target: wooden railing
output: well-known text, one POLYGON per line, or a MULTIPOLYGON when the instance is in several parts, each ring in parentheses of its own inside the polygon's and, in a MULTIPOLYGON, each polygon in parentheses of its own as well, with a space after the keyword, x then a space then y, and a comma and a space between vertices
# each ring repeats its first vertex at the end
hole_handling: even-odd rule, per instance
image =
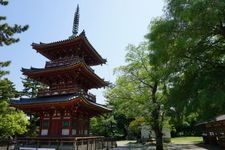
MULTIPOLYGON (((63 66, 74 64, 81 62, 84 62, 85 63, 84 59, 77 57, 74 57, 70 58, 66 58, 53 61, 47 61, 45 67, 45 68, 49 68, 63 66)), ((87 66, 89 70, 91 70, 93 72, 95 71, 89 66, 87 66)))
POLYGON ((39 97, 48 96, 60 95, 67 94, 74 94, 72 93, 77 94, 83 96, 89 100, 89 101, 96 102, 96 96, 88 92, 88 93, 85 92, 81 90, 79 90, 75 88, 66 88, 64 89, 54 89, 56 90, 48 89, 42 90, 38 92, 38 95, 39 97))
POLYGON ((116 142, 114 139, 110 138, 105 138, 101 136, 92 136, 88 137, 65 137, 61 138, 51 137, 43 137, 23 138, 18 138, 16 141, 16 143, 15 150, 23 149, 32 150, 37 150, 41 148, 50 148, 53 150, 101 150, 106 149, 108 150, 114 147, 116 147, 116 142))
POLYGON ((67 58, 59 59, 54 61, 50 61, 46 62, 46 63, 45 67, 48 68, 62 66, 73 64, 80 62, 84 62, 84 59, 77 57, 70 57, 72 58, 67 58))
POLYGON ((57 89, 53 90, 55 89, 50 89, 40 90, 38 93, 38 95, 39 97, 44 96, 52 96, 56 95, 69 94, 76 93, 77 91, 77 89, 73 88, 66 88, 64 89, 57 89))

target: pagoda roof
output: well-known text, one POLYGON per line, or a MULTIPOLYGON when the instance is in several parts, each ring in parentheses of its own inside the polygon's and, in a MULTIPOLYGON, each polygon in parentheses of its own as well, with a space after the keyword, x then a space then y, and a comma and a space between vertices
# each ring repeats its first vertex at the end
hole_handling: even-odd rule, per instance
POLYGON ((105 81, 102 79, 97 75, 94 72, 91 68, 84 63, 82 62, 76 62, 76 63, 64 66, 47 68, 36 68, 32 67, 29 69, 22 68, 21 72, 22 71, 24 75, 26 75, 31 78, 48 85, 49 81, 50 80, 45 80, 48 78, 52 78, 62 76, 70 76, 70 78, 76 78, 80 76, 81 73, 86 80, 88 79, 93 83, 95 84, 91 86, 95 86, 97 88, 107 86, 109 85, 109 82, 105 81))
POLYGON ((73 49, 76 47, 84 47, 80 50, 82 50, 82 53, 86 54, 84 59, 86 59, 86 63, 91 66, 96 65, 102 64, 106 63, 106 59, 103 59, 100 55, 90 43, 87 38, 84 31, 82 33, 77 36, 73 36, 70 38, 64 40, 48 43, 44 43, 40 42, 39 44, 37 43, 32 43, 32 47, 38 52, 42 54, 44 56, 51 60, 55 60, 56 59, 62 55, 66 53, 70 53, 71 54, 77 50, 78 49, 73 49), (72 50, 73 52, 70 51, 70 49, 73 48, 72 50), (59 55, 58 56, 58 57, 55 56, 59 55))
POLYGON ((88 110, 93 111, 97 114, 94 115, 110 112, 113 110, 103 105, 96 103, 93 102, 87 99, 86 97, 79 93, 74 93, 76 94, 72 94, 53 96, 46 97, 26 98, 21 98, 18 100, 10 100, 10 105, 17 108, 22 110, 28 113, 31 113, 37 111, 44 111, 44 109, 50 109, 54 107, 60 107, 65 108, 65 106, 75 107, 73 106, 79 105, 79 107, 88 108, 88 110))

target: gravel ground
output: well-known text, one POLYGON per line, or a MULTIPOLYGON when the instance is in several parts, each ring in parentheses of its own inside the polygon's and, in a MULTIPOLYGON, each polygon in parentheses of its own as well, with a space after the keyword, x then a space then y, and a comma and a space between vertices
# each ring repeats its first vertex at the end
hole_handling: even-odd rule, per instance
MULTIPOLYGON (((202 144, 166 144, 164 145, 165 149, 166 150, 224 150, 218 147, 219 146, 214 146, 202 144)), ((155 146, 153 145, 143 145, 137 144, 131 145, 127 144, 134 141, 118 141, 117 144, 117 148, 113 148, 113 150, 155 150, 155 146)))
MULTIPOLYGON (((223 149, 218 147, 218 146, 207 145, 203 144, 165 144, 165 150, 224 150, 224 147, 223 149)), ((113 148, 113 150, 155 150, 155 146, 153 145, 148 145, 134 144, 130 145, 127 143, 133 142, 135 141, 118 141, 117 144, 117 148, 113 148)), ((0 150, 6 150, 6 147, 2 146, 0 146, 0 150)), ((10 150, 12 150, 15 148, 12 146, 10 146, 10 150)))

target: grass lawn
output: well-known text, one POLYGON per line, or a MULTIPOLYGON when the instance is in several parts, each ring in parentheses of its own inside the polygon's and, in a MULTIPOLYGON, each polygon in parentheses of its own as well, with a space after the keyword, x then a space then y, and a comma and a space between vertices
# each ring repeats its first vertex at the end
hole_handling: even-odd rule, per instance
POLYGON ((197 137, 192 136, 188 137, 179 137, 173 138, 171 139, 171 143, 176 144, 190 144, 199 143, 203 142, 203 141, 202 137, 197 137))

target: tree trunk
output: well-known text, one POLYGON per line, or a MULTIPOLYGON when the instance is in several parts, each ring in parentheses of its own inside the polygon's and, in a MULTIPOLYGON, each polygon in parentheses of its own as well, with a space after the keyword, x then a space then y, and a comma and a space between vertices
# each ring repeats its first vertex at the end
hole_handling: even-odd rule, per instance
POLYGON ((155 131, 156 139, 156 150, 163 150, 163 140, 162 135, 163 135, 161 130, 157 130, 159 131, 155 131))
POLYGON ((159 123, 159 120, 154 120, 153 123, 154 121, 153 125, 153 129, 155 133, 156 143, 156 150, 163 150, 163 137, 162 128, 159 123))
POLYGON ((7 141, 7 145, 6 150, 9 150, 10 143, 11 142, 7 141))
POLYGON ((160 115, 161 109, 160 104, 161 106, 161 104, 157 102, 156 94, 157 90, 158 84, 159 83, 155 82, 153 88, 152 86, 151 91, 152 97, 151 95, 152 103, 156 106, 153 108, 152 115, 152 119, 153 117, 152 127, 155 133, 156 139, 156 150, 163 150, 163 142, 162 135, 163 137, 162 130, 162 125, 161 125, 163 120, 160 115))

